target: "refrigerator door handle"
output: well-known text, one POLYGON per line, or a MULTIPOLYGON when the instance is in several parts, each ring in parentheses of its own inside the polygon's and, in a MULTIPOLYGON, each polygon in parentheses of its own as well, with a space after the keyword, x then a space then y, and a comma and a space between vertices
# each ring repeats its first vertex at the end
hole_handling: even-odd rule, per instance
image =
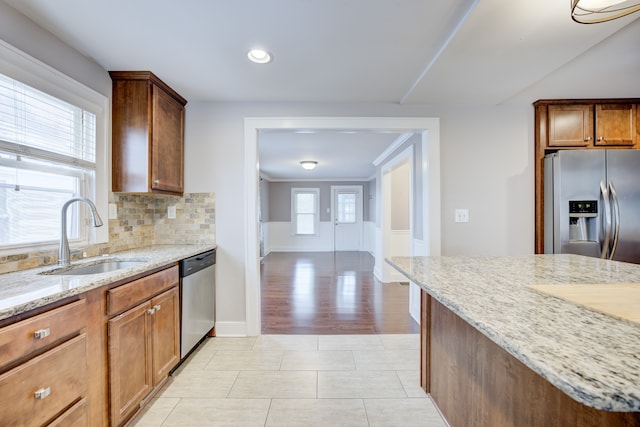
POLYGON ((614 203, 613 204, 613 210, 615 214, 615 230, 613 234, 613 241, 611 246, 611 250, 610 254, 609 259, 613 259, 618 244, 620 228, 620 206, 618 197, 614 185, 611 180, 609 183, 609 190, 614 203))
POLYGON ((602 250, 600 258, 607 259, 607 255, 609 250, 609 245, 611 234, 611 209, 610 202, 609 193, 605 184, 603 180, 600 183, 600 189, 602 197, 604 208, 605 217, 603 222, 604 222, 605 235, 602 244, 602 250))

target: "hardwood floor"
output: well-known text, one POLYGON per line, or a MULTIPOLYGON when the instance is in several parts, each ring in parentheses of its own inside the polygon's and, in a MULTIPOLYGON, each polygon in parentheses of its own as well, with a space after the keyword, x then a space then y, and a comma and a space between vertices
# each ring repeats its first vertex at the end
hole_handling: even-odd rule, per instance
POLYGON ((409 314, 409 286, 396 283, 382 283, 373 276, 374 259, 368 252, 308 252, 288 253, 271 253, 262 260, 261 267, 262 334, 395 334, 418 333, 419 327, 409 314))

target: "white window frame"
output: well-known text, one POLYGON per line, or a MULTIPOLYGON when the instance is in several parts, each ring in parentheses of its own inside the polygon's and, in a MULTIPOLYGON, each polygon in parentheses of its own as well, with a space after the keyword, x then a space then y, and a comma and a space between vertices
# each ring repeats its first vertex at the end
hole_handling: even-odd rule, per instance
MULTIPOLYGON (((84 240, 70 241, 70 246, 84 246, 91 244, 108 242, 109 232, 107 222, 109 183, 109 156, 107 140, 109 142, 109 99, 105 96, 86 86, 5 42, 0 39, 0 73, 1 73, 48 94, 95 114, 96 118, 96 156, 95 187, 92 192, 95 204, 106 225, 98 228, 90 227, 89 235, 84 240)), ((32 244, 0 247, 0 254, 4 254, 51 249, 57 247, 57 242, 43 242, 32 244)))
POLYGON ((291 188, 291 213, 292 235, 297 236, 319 236, 319 214, 320 216, 319 208, 320 188, 291 188), (296 197, 297 194, 313 194, 315 199, 314 214, 314 233, 304 234, 300 234, 298 233, 296 197))

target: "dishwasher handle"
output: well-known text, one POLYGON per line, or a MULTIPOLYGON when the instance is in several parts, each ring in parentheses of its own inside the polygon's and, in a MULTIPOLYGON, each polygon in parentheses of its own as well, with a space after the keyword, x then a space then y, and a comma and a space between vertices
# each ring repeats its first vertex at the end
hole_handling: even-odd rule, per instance
POLYGON ((216 261, 216 254, 215 250, 213 250, 193 256, 189 258, 185 259, 180 262, 180 277, 186 277, 208 267, 215 265, 216 261))

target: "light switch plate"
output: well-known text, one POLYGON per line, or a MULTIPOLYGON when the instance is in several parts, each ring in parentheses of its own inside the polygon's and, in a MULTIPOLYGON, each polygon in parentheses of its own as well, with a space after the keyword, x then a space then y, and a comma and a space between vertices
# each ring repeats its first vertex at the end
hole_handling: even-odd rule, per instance
POLYGON ((168 212, 167 212, 169 220, 170 219, 175 219, 176 217, 176 206, 174 205, 170 205, 172 206, 168 206, 168 212))
POLYGON ((110 220, 113 219, 117 219, 117 205, 114 203, 109 203, 108 208, 109 208, 108 213, 108 217, 110 220))
POLYGON ((464 223, 469 222, 469 210, 467 209, 455 209, 455 222, 460 223, 464 223))

